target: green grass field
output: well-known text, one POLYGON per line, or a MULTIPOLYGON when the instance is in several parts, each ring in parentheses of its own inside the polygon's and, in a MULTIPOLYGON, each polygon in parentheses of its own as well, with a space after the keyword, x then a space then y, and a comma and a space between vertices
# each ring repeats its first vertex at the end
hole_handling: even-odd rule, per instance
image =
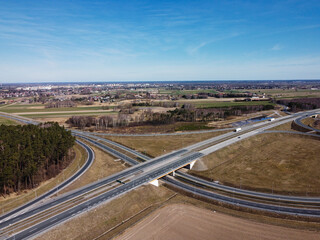
POLYGON ((319 93, 320 91, 320 90, 301 89, 296 89, 298 90, 292 89, 260 89, 245 89, 242 91, 246 91, 255 93, 259 92, 264 93, 271 93, 269 94, 275 93, 273 94, 280 93, 303 93, 308 92, 319 93))
POLYGON ((34 105, 29 106, 29 108, 27 107, 18 107, 14 105, 11 108, 11 106, 1 109, 1 111, 8 113, 15 113, 34 112, 47 112, 68 111, 72 111, 91 110, 103 110, 102 107, 103 106, 99 106, 81 107, 77 107, 59 108, 44 108, 38 109, 32 108, 34 105), (13 107, 14 106, 16 107, 13 107))
POLYGON ((243 91, 241 90, 225 90, 222 92, 227 93, 243 93, 243 91))
POLYGON ((6 104, 4 108, 23 108, 38 107, 43 106, 43 107, 46 105, 42 104, 6 104))
POLYGON ((16 121, 2 117, 0 117, 0 125, 4 124, 5 125, 18 125, 18 123, 16 121))
POLYGON ((187 102, 195 105, 195 107, 200 108, 220 108, 224 107, 243 106, 248 106, 265 105, 273 105, 275 104, 268 102, 270 101, 257 101, 239 102, 207 102, 201 101, 203 102, 197 101, 199 102, 196 101, 192 102, 187 102))
POLYGON ((199 122, 195 123, 188 123, 180 124, 177 126, 176 126, 174 130, 177 131, 188 131, 203 130, 214 129, 214 127, 211 127, 207 126, 207 123, 199 122))
POLYGON ((110 112, 102 111, 104 112, 99 111, 93 112, 71 112, 73 113, 69 112, 65 111, 67 112, 61 113, 48 113, 30 114, 19 114, 19 116, 22 116, 30 118, 39 118, 56 117, 67 116, 84 115, 96 116, 101 115, 113 115, 118 113, 116 112, 110 112))
POLYGON ((243 90, 245 91, 253 93, 257 93, 261 94, 264 93, 273 97, 276 97, 277 99, 286 98, 300 98, 319 97, 320 95, 320 90, 300 89, 297 90, 293 89, 284 89, 286 90, 280 89, 246 89, 248 90, 243 90))
POLYGON ((179 95, 195 94, 200 93, 219 93, 215 90, 211 89, 205 89, 201 90, 202 89, 198 90, 160 90, 160 94, 164 94, 179 95))
POLYGON ((315 98, 320 97, 320 93, 317 95, 310 95, 294 96, 290 96, 280 97, 276 97, 277 100, 282 99, 292 99, 307 98, 315 98))

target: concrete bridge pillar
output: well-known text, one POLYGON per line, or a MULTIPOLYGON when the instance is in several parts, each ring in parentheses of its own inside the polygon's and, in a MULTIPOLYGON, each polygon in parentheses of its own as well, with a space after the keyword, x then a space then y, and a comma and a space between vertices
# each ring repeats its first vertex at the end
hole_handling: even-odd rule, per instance
POLYGON ((196 160, 190 163, 190 169, 194 168, 193 167, 196 162, 196 160))
POLYGON ((155 185, 153 186, 159 187, 159 180, 158 179, 154 180, 148 183, 153 185, 155 185))

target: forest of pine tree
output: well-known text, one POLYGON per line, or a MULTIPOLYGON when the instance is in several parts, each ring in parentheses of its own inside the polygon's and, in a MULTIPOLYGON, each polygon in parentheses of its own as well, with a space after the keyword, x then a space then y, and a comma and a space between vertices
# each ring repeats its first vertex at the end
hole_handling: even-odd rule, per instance
POLYGON ((56 175, 69 164, 71 157, 71 147, 75 144, 75 139, 71 134, 71 132, 60 126, 56 123, 47 123, 39 125, 22 125, 12 126, 0 125, 0 194, 8 194, 37 186, 40 182, 50 178, 56 175))

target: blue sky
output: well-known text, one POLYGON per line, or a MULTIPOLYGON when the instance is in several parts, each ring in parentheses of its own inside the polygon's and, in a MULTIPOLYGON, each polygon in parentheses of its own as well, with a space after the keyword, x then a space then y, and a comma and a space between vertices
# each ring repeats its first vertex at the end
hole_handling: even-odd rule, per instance
POLYGON ((46 1, 36 0, 32 1, 0 0, 0 83, 19 82, 99 81, 176 80, 227 80, 250 79, 254 80, 275 79, 320 79, 320 0, 298 1, 291 0, 283 1, 213 1, 150 1, 79 1, 46 1))

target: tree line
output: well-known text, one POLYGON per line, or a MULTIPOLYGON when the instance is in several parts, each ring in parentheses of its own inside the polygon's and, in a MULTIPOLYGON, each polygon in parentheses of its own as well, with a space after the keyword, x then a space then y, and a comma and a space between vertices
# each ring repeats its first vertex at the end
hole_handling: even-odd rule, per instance
POLYGON ((56 101, 48 103, 45 107, 46 108, 58 108, 71 107, 75 107, 77 106, 76 103, 72 102, 74 101, 69 100, 65 100, 63 101, 56 101))
POLYGON ((258 105, 236 106, 220 108, 196 108, 190 104, 185 104, 180 108, 165 112, 153 112, 152 109, 148 109, 137 114, 129 114, 125 111, 119 112, 117 116, 103 116, 98 118, 89 116, 74 116, 68 119, 67 123, 73 127, 77 127, 81 129, 88 127, 94 127, 98 130, 103 130, 114 127, 135 126, 146 124, 151 124, 156 125, 167 124, 177 122, 201 122, 214 121, 222 119, 225 119, 230 116, 238 116, 259 111, 274 109, 274 105, 258 105))
POLYGON ((60 126, 56 123, 51 122, 39 125, 22 125, 12 126, 0 125, 0 194, 8 194, 35 187, 42 181, 50 178, 56 175, 64 168, 68 165, 72 158, 71 149, 75 142, 75 138, 71 134, 71 132, 60 126))
POLYGON ((286 99, 278 100, 277 103, 280 104, 288 106, 291 110, 293 112, 295 112, 303 110, 309 110, 313 109, 320 108, 320 98, 302 98, 298 99, 286 99))

